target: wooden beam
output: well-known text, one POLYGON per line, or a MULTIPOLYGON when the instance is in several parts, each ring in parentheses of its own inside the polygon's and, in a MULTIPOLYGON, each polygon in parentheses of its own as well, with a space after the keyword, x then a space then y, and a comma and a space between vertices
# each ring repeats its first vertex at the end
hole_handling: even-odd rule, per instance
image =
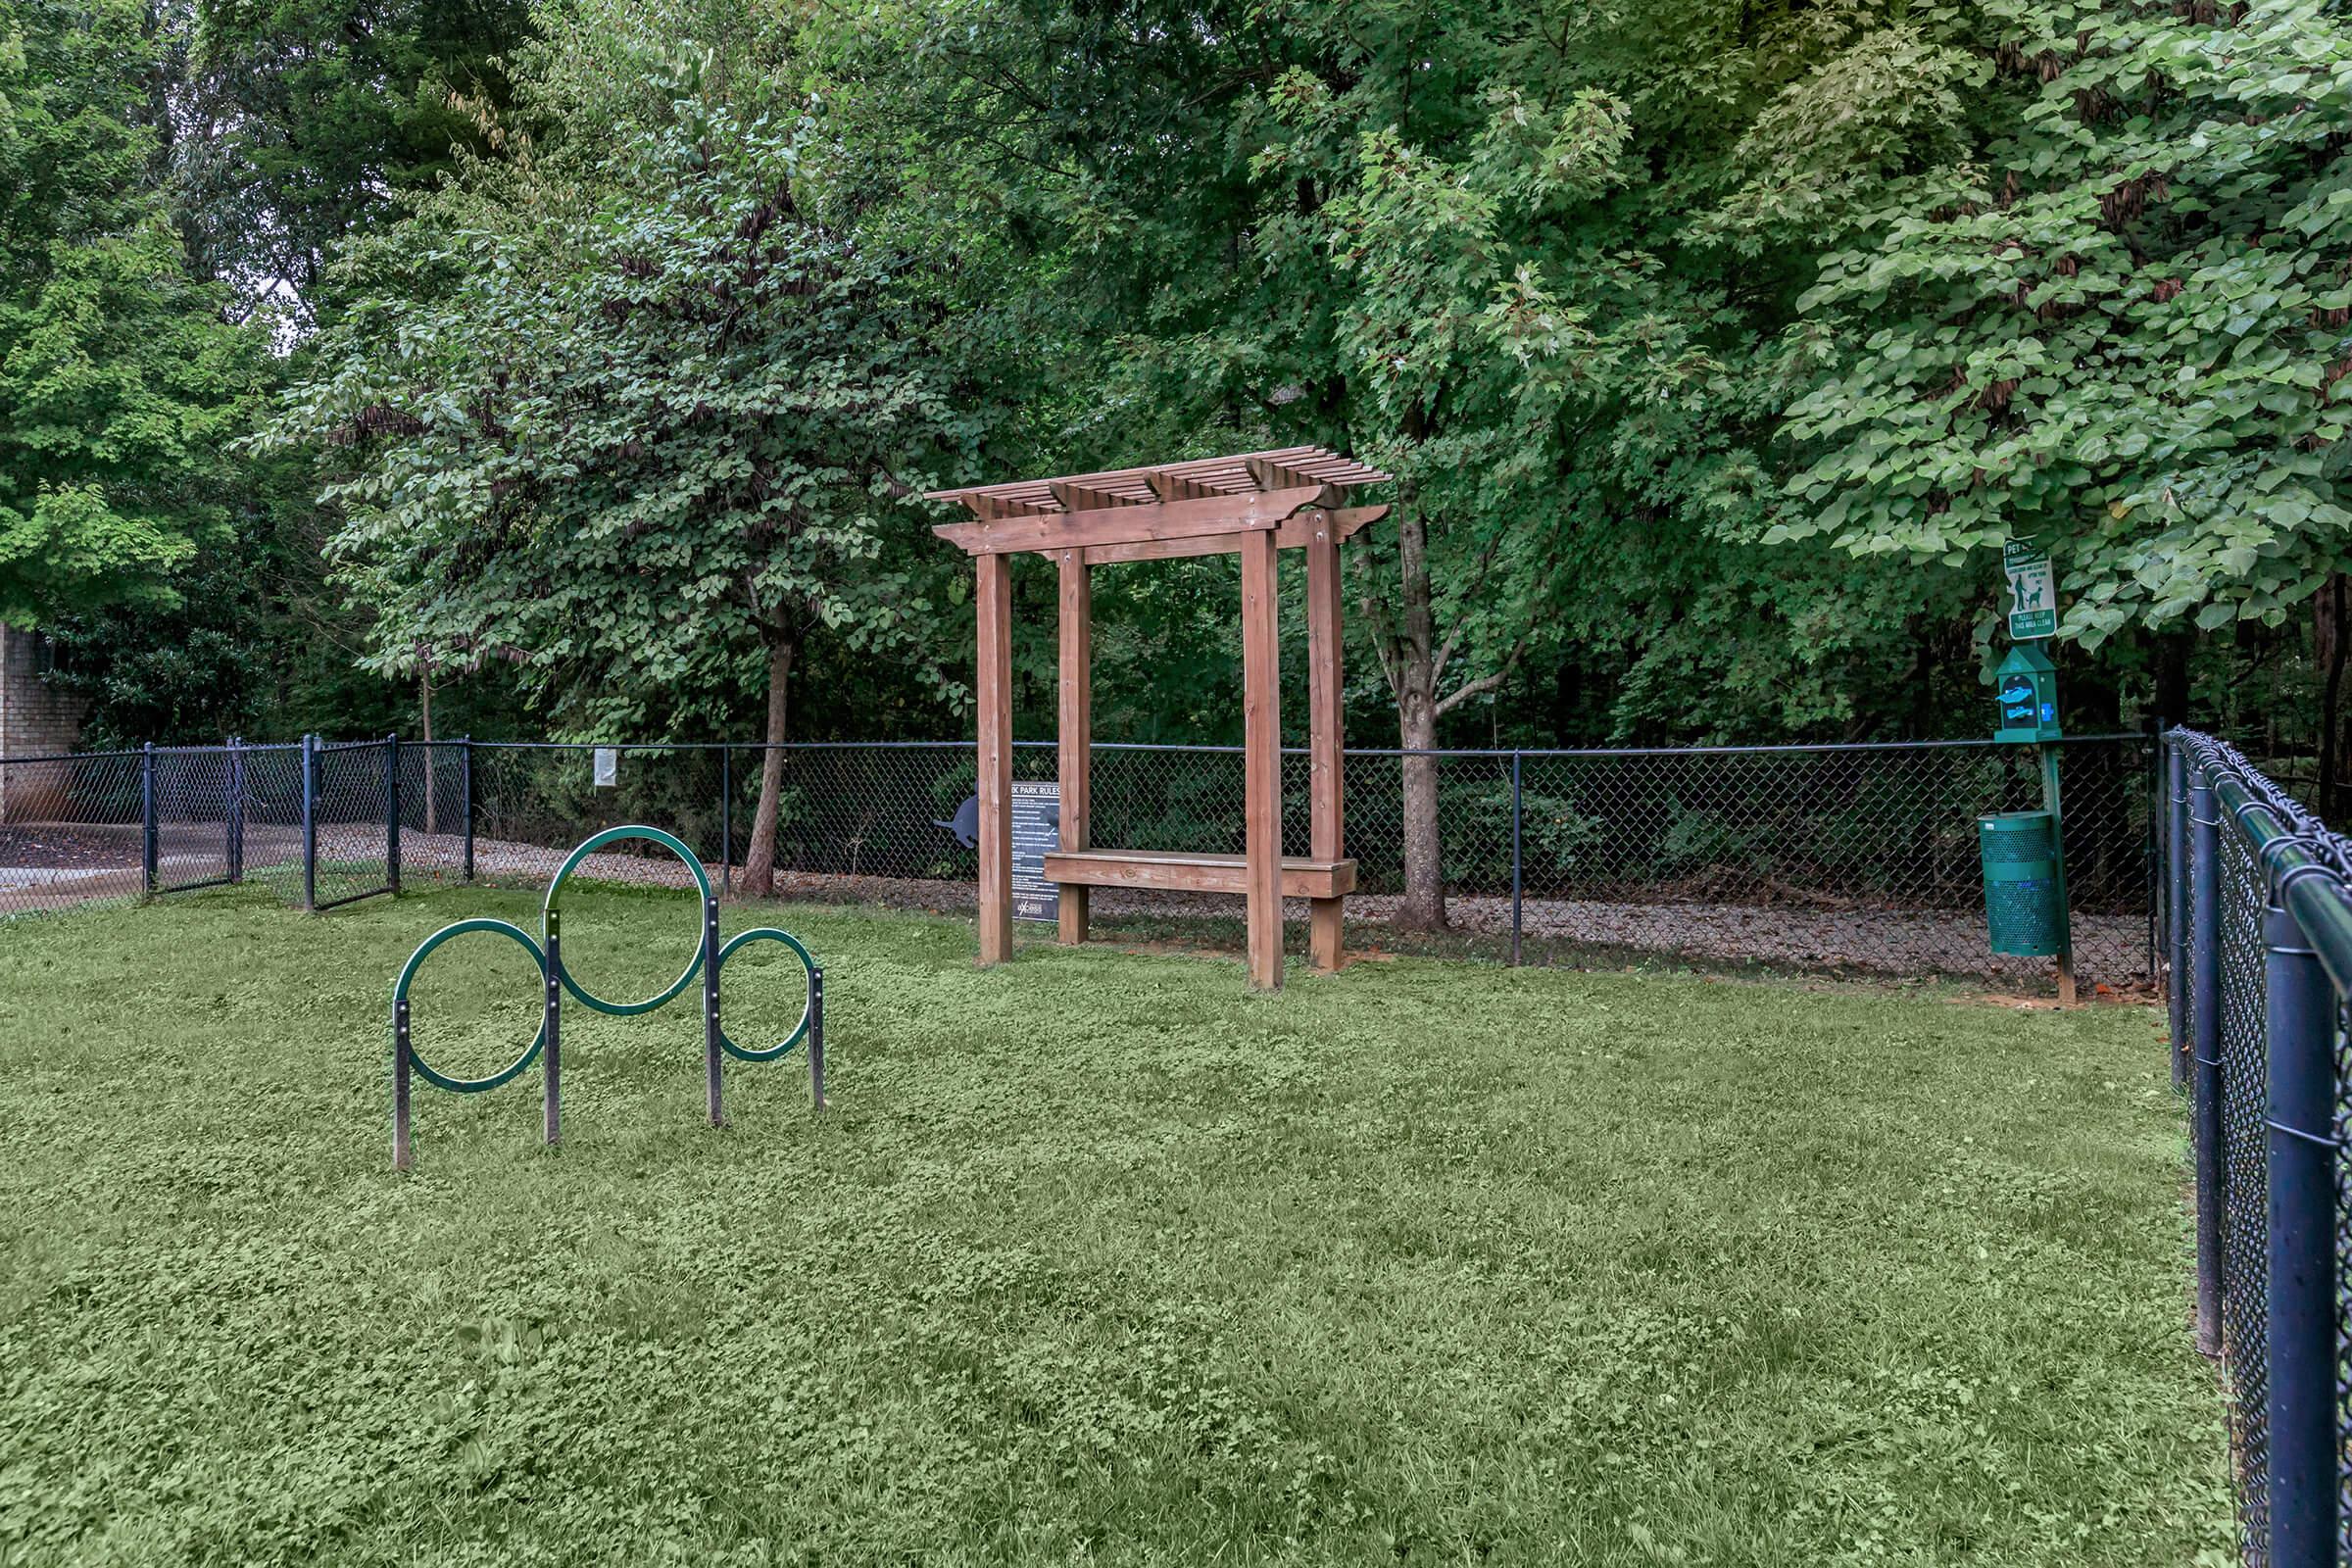
POLYGON ((1230 493, 1201 483, 1178 471, 1170 470, 1155 470, 1145 476, 1153 490, 1164 501, 1199 499, 1230 493))
POLYGON ((1048 489, 1061 505, 1065 514, 1148 504, 1138 499, 1122 495, 1110 490, 1067 480, 1048 481, 1048 489))
POLYGON ((1274 491, 1326 481, 1300 463, 1287 460, 1277 454, 1245 459, 1244 466, 1261 491, 1274 491))
POLYGON ((1278 627, 1278 553, 1271 531, 1248 536, 1241 549, 1243 570, 1242 622, 1244 655, 1245 823, 1249 968, 1252 985, 1263 990, 1278 990, 1283 984, 1283 920, 1281 891, 1281 781, 1278 627))
MULTIPOLYGON (((1091 840, 1091 579, 1081 550, 1063 550, 1058 557, 1058 771, 1059 775, 1058 847, 1065 852, 1087 850, 1091 840)), ((1058 939, 1065 945, 1082 944, 1088 936, 1089 891, 1081 885, 1061 888, 1058 899, 1058 939)))
MULTIPOLYGON (((1237 552, 1246 534, 1233 534, 1091 547, 1084 554, 1089 565, 1111 564, 1237 552)), ((1333 510, 1309 509, 1285 519, 1275 531, 1278 550, 1308 547, 1317 528, 1316 517, 1331 517, 1337 541, 1344 541, 1363 527, 1386 516, 1391 508, 1383 505, 1333 510)))
MULTIPOLYGON (((1043 858, 1044 879, 1062 885, 1065 900, 1071 887, 1097 886, 1203 892, 1239 895, 1248 892, 1248 857, 1200 853, 1093 849, 1079 852, 1055 851, 1043 858)), ((1358 868, 1352 859, 1323 860, 1307 858, 1286 858, 1281 861, 1280 884, 1284 898, 1334 899, 1353 890, 1358 868)))
MULTIPOLYGON (((1325 514, 1307 514, 1325 520, 1305 547, 1307 570, 1306 610, 1308 648, 1311 857, 1334 861, 1343 855, 1344 822, 1343 602, 1338 541, 1325 514)), ((1315 899, 1310 909, 1310 956, 1315 968, 1328 974, 1342 967, 1344 941, 1344 898, 1315 899)))
POLYGON ((1305 506, 1335 507, 1338 492, 1331 486, 1318 485, 1230 497, 1218 496, 1186 501, 1148 503, 934 526, 933 532, 975 555, 1038 551, 1269 530, 1305 506))
POLYGON ((1006 961, 1011 956, 1011 682, 1009 622, 1010 611, 1008 564, 1002 555, 983 555, 977 564, 978 832, 979 850, 978 913, 979 960, 983 965, 1006 961))
POLYGON ((985 520, 1030 515, 1054 515, 1051 509, 1013 498, 983 496, 968 498, 967 506, 975 515, 985 520))

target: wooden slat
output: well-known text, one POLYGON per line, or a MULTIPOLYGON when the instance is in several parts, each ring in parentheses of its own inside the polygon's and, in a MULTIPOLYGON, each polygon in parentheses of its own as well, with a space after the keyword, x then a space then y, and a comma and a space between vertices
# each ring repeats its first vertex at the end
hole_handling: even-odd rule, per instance
POLYGON ((978 830, 979 852, 978 919, 980 962, 1000 963, 1011 957, 1011 833, 1010 829, 1011 735, 1009 564, 1001 554, 980 557, 977 567, 978 830))
POLYGON ((1230 497, 1217 496, 1186 501, 1126 505, 1065 513, 939 525, 932 531, 975 555, 1053 550, 1269 530, 1304 506, 1331 506, 1336 493, 1331 486, 1314 486, 1230 497))
POLYGON ((1113 490, 1096 487, 1069 480, 1048 481, 1048 489, 1066 514, 1145 504, 1145 498, 1128 496, 1113 490))
MULTIPOLYGON (((1338 540, 1326 514, 1308 514, 1325 519, 1306 546, 1310 779, 1310 853, 1319 859, 1337 859, 1343 854, 1344 822, 1343 603, 1338 540)), ((1316 969, 1335 973, 1343 962, 1344 900, 1337 897, 1317 900, 1310 910, 1310 957, 1316 969)))
POLYGON ((1249 969, 1253 986, 1265 990, 1279 989, 1283 982, 1283 927, 1280 881, 1281 826, 1278 614, 1278 552, 1271 532, 1250 536, 1242 547, 1243 695, 1249 969))
POLYGON ((959 502, 981 516, 1004 514, 984 510, 983 502, 1016 502, 1048 509, 1054 505, 1053 484, 1082 485, 1136 501, 1150 501, 1168 480, 1183 481, 1212 492, 1238 493, 1254 487, 1247 464, 1253 459, 1281 464, 1325 482, 1347 487, 1388 482, 1392 476, 1325 448, 1305 446, 1137 467, 928 492, 925 499, 959 502))
POLYGON ((976 515, 984 519, 997 519, 1027 515, 1053 515, 1053 509, 1033 503, 1009 498, 979 497, 970 504, 976 515))
MULTIPOLYGON (((1245 535, 1234 534, 1100 546, 1088 549, 1084 555, 1089 565, 1111 564, 1237 552, 1245 535)), ((1387 505, 1333 510, 1311 509, 1284 520, 1276 530, 1277 549, 1304 548, 1312 541, 1319 515, 1334 519, 1337 540, 1344 541, 1368 524, 1384 518, 1391 510, 1387 505)))
MULTIPOLYGON (((1059 775, 1058 843, 1063 851, 1083 851, 1089 847, 1091 830, 1091 574, 1080 551, 1067 550, 1058 557, 1058 771, 1059 775)), ((1089 893, 1084 885, 1063 888, 1058 899, 1058 940, 1073 946, 1086 941, 1089 919, 1089 893)))
MULTIPOLYGON (((1074 886, 1106 886, 1246 895, 1248 888, 1247 856, 1120 850, 1054 851, 1044 858, 1043 876, 1067 888, 1074 886)), ((1358 867, 1353 859, 1325 860, 1313 858, 1285 858, 1280 863, 1280 887, 1283 898, 1335 899, 1354 890, 1358 867)))

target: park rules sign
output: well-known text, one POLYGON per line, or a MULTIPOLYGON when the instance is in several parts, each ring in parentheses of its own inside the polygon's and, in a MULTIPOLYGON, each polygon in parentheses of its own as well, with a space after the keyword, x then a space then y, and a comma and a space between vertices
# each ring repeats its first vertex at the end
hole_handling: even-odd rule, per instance
POLYGON ((1044 855, 1058 848, 1058 812, 1060 790, 1058 781, 1013 781, 1011 797, 1011 911, 1013 919, 1050 922, 1058 920, 1058 886, 1043 876, 1044 855))
POLYGON ((2012 541, 2004 546, 2004 564, 2012 594, 2007 626, 2014 641, 2039 640, 2054 637, 2057 617, 2056 590, 2049 555, 2031 541, 2012 541))

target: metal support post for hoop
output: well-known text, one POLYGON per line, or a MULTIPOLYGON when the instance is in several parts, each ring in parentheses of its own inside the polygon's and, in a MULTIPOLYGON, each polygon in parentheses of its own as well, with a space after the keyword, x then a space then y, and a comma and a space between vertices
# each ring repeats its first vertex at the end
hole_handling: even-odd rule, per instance
POLYGON ((411 1137, 411 1095, 412 1061, 410 1004, 406 997, 400 997, 393 1004, 394 1046, 393 1149, 395 1169, 409 1169, 413 1159, 411 1137))
POLYGON ((542 1054, 544 1093, 544 1142, 551 1147, 559 1144, 561 1128, 561 1051, 560 1028, 562 996, 559 917, 553 909, 546 913, 544 955, 545 971, 544 1035, 542 1054))
POLYGON ((2274 880, 2263 915, 2266 996, 2267 1349, 2269 1561, 2280 1565, 2334 1562, 2337 1509, 2334 1171, 2337 1154, 2332 1130, 2336 998, 2317 953, 2286 904, 2281 880, 2274 880))
POLYGON ((2221 1348, 2223 1160, 2223 1081, 2220 1059, 2220 955, 2217 926, 2220 824, 2210 781, 2200 768, 2191 773, 2188 786, 2188 921, 2189 933, 2188 1038, 2192 1074, 2192 1122, 2195 1171, 2196 1342, 2202 1353, 2218 1357, 2221 1348))
POLYGON ((143 894, 151 897, 157 892, 159 877, 158 812, 153 742, 143 745, 141 763, 141 785, 143 894))
POLYGON ((722 1060, 719 984, 718 904, 715 898, 707 898, 704 903, 703 955, 703 994, 706 1045, 707 1102, 709 1122, 712 1127, 722 1126, 722 1060))
POLYGON ((820 968, 811 968, 809 975, 810 1022, 808 1045, 812 1094, 812 1109, 823 1110, 827 1104, 824 1088, 824 1016, 823 972, 820 968))

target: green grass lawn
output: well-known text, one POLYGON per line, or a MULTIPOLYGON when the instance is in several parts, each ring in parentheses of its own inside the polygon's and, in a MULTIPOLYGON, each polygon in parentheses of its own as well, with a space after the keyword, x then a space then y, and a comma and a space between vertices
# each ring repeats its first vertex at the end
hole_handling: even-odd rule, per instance
MULTIPOLYGON (((309 918, 249 892, 0 925, 0 1563, 1999 1563, 2185 1564, 2230 1540, 2218 1392, 2189 1341, 2181 1122, 2145 1010, 2021 1011, 1936 994, 1394 960, 1251 998, 1230 958, 1042 949, 981 973, 962 923, 826 907, 726 912, 802 933, 827 964, 832 1111, 811 1116, 804 1062, 727 1069, 731 1126, 703 1126, 699 1029, 690 999, 644 1019, 565 1013, 565 1145, 540 1147, 535 1072, 488 1097, 416 1090, 417 1170, 390 1172, 385 992, 410 948, 443 921, 492 911, 536 929, 536 901, 518 894, 429 894, 309 918)), ((446 1070, 482 1071, 529 1033, 537 986, 517 949, 471 937, 436 956, 416 990, 417 1046, 446 1070)), ((566 899, 566 958, 607 995, 644 989, 679 966, 696 920, 681 899, 591 891, 566 899)), ((739 1039, 777 1033, 799 1012, 779 967, 744 961, 726 990, 739 1039)))

